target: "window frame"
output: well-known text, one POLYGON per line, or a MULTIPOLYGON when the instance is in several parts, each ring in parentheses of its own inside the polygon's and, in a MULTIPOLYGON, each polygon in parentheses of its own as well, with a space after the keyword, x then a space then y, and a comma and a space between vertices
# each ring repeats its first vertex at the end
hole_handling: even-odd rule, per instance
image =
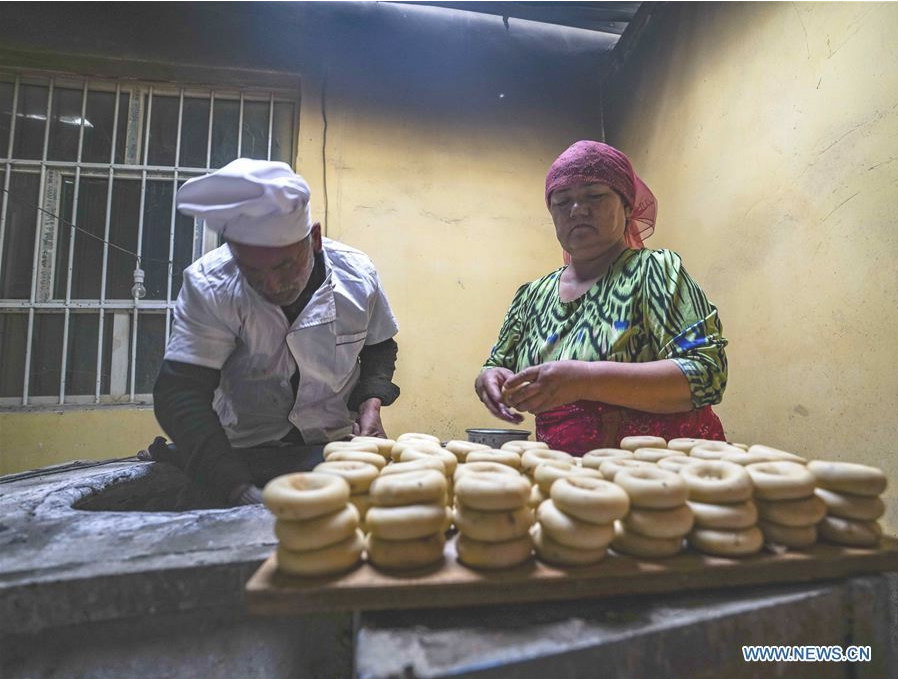
MULTIPOLYGON (((3 191, 0 200, 0 271, 2 275, 12 172, 39 173, 30 294, 28 299, 0 298, 0 315, 27 314, 23 383, 20 396, 0 396, 0 410, 40 406, 116 404, 151 404, 153 394, 136 392, 138 327, 147 314, 164 316, 164 344, 168 343, 175 300, 172 296, 176 217, 174 194, 181 182, 215 169, 212 165, 214 112, 218 101, 238 101, 237 156, 241 155, 244 134, 244 114, 247 102, 268 102, 267 158, 271 158, 274 135, 276 103, 292 104, 288 157, 294 166, 298 148, 301 95, 298 76, 266 73, 261 86, 247 84, 259 79, 255 72, 230 69, 215 74, 215 84, 145 80, 119 73, 104 76, 5 66, 0 66, 0 81, 13 84, 9 138, 0 142, 0 169, 3 173, 3 191), (137 258, 142 257, 147 181, 172 181, 165 299, 109 299, 107 295, 111 204, 116 180, 140 180, 140 204, 136 238, 137 258), (94 299, 72 298, 72 278, 76 237, 88 238, 63 221, 77 222, 80 181, 91 176, 107 180, 100 295, 94 299), (31 395, 31 373, 36 351, 34 333, 36 316, 55 312, 63 317, 58 395, 31 395), (72 314, 94 313, 98 319, 94 394, 68 394, 66 388, 72 314), (47 159, 52 122, 53 91, 61 86, 82 91, 77 156, 73 162, 47 159), (20 92, 22 85, 35 84, 48 87, 41 157, 37 159, 14 158, 20 92), (113 132, 108 164, 82 161, 88 92, 114 92, 113 132), (154 96, 178 97, 178 124, 173 165, 148 165, 154 96), (195 97, 209 101, 205 167, 180 166, 185 99, 195 97), (66 176, 72 176, 74 184, 71 211, 64 215, 61 186, 66 176), (56 249, 68 229, 68 260, 57 268, 56 249), (125 130, 120 130, 119 108, 125 91, 129 94, 125 130), (55 275, 66 276, 65 297, 55 297, 55 275), (118 158, 118 134, 125 133, 124 158, 118 158), (111 347, 104 347, 107 323, 112 325, 111 347), (104 370, 108 364, 108 389, 103 394, 104 370), (121 337, 126 336, 128 347, 122 347, 121 337)), ((193 220, 191 262, 219 245, 217 234, 205 229, 201 220, 193 220)))

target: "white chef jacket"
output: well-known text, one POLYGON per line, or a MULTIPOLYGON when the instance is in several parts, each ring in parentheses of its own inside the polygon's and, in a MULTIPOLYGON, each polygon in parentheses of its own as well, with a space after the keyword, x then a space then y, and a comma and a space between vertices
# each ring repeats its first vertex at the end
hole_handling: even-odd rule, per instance
POLYGON ((363 252, 324 237, 323 248, 325 279, 291 326, 282 310, 254 291, 240 273, 227 244, 208 253, 184 270, 182 287, 174 311, 174 321, 164 359, 221 370, 221 380, 212 404, 232 445, 236 447, 249 447, 280 440, 296 425, 306 443, 320 443, 341 438, 350 433, 354 417, 345 404, 359 378, 358 356, 363 346, 383 342, 397 334, 398 326, 373 264, 363 252), (299 385, 295 399, 290 379, 299 366, 299 385))

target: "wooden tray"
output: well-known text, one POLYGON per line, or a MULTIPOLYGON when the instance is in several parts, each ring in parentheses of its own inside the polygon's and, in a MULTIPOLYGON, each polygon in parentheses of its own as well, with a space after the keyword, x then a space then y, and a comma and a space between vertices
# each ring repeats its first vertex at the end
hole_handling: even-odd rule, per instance
POLYGON ((328 611, 458 607, 475 605, 603 597, 763 584, 816 581, 898 569, 898 539, 885 536, 877 549, 850 548, 820 543, 805 551, 791 551, 781 554, 765 552, 743 559, 718 558, 688 551, 671 558, 655 560, 639 559, 609 552, 603 561, 593 566, 565 569, 550 566, 535 560, 515 568, 499 572, 473 571, 456 560, 455 539, 447 541, 445 563, 438 568, 401 574, 383 572, 366 563, 349 573, 336 577, 310 579, 278 573, 274 554, 262 564, 245 586, 248 609, 255 614, 281 615, 328 611))

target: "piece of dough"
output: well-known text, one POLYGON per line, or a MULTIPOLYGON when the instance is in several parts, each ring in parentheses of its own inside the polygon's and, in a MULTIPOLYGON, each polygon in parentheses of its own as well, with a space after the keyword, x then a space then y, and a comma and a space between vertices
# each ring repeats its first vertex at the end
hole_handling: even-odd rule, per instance
POLYGON ((621 449, 611 448, 604 448, 602 449, 596 449, 586 452, 581 459, 581 465, 584 467, 598 469, 603 462, 609 459, 633 459, 634 452, 621 449))
POLYGON ((455 486, 455 494, 457 501, 468 507, 489 511, 511 510, 526 506, 531 490, 531 485, 527 479, 520 475, 514 476, 502 473, 487 472, 461 474, 455 486))
POLYGON ((676 438, 668 441, 667 446, 668 449, 681 451, 688 454, 691 450, 695 446, 709 441, 707 439, 693 438, 676 438))
POLYGON ((825 502, 815 495, 809 497, 790 500, 779 500, 773 501, 758 499, 756 502, 760 518, 777 524, 792 527, 804 527, 817 524, 827 513, 825 502))
POLYGON ((669 538, 682 538, 693 528, 694 522, 693 512, 687 504, 670 509, 657 509, 631 508, 629 512, 621 521, 625 529, 647 537, 668 539, 669 538))
POLYGON ((386 459, 380 453, 353 449, 341 449, 333 451, 325 456, 325 461, 329 462, 338 461, 350 461, 363 462, 374 466, 378 469, 382 469, 386 464, 386 459))
POLYGON ((459 532, 471 538, 485 542, 500 542, 513 539, 525 535, 533 522, 533 515, 529 508, 525 506, 515 509, 495 511, 487 511, 470 508, 458 503, 455 508, 454 521, 459 532))
POLYGON ((599 471, 595 469, 581 467, 571 463, 556 461, 547 461, 537 466, 533 473, 534 482, 537 484, 544 495, 548 495, 552 484, 560 478, 572 476, 583 476, 593 478, 602 479, 603 477, 599 471))
POLYGON ((312 471, 319 473, 328 473, 342 477, 350 486, 350 491, 352 495, 367 493, 371 483, 379 476, 379 468, 366 462, 347 460, 334 460, 320 463, 312 471))
POLYGON ((432 534, 445 532, 446 516, 446 506, 441 503, 431 503, 384 507, 371 507, 368 511, 366 518, 366 524, 369 533, 378 537, 390 540, 407 540, 425 537, 432 534))
POLYGON ((639 448, 635 450, 633 455, 634 459, 649 462, 656 463, 663 459, 676 456, 686 456, 686 452, 664 448, 653 448, 647 447, 645 448, 639 448))
POLYGON ((497 449, 486 449, 482 450, 472 451, 468 456, 466 462, 493 462, 505 465, 517 470, 521 468, 521 456, 513 451, 497 449))
POLYGON ((808 463, 807 467, 814 476, 818 486, 834 491, 864 496, 877 496, 883 493, 887 486, 887 478, 881 469, 856 463, 814 460, 808 463))
MULTIPOLYGON (((606 546, 592 549, 574 548, 560 543, 548 534, 544 527, 536 523, 531 530, 531 535, 536 553, 539 559, 548 563, 563 566, 585 566, 597 563, 606 556, 606 546)), ((613 532, 609 528, 609 533, 613 532)))
POLYGON ((310 519, 294 521, 295 520, 276 519, 274 527, 274 532, 280 544, 286 549, 293 551, 306 551, 320 549, 345 540, 354 534, 359 525, 360 516, 354 505, 348 504, 334 512, 310 519))
POLYGON ((573 456, 563 451, 538 448, 532 448, 522 452, 521 463, 522 469, 528 473, 532 473, 535 468, 543 462, 552 460, 556 461, 573 462, 573 456))
POLYGON ((795 549, 800 549, 808 547, 816 543, 818 536, 816 525, 796 526, 787 526, 760 519, 757 526, 762 530, 766 542, 775 545, 781 545, 795 549))
POLYGON ((767 500, 785 500, 809 497, 813 494, 815 486, 815 479, 812 473, 803 465, 794 462, 784 461, 775 461, 750 464, 745 467, 752 479, 755 489, 754 494, 756 498, 767 500))
POLYGON ((596 524, 583 521, 560 510, 550 498, 540 504, 536 513, 537 520, 541 525, 544 533, 560 544, 570 548, 589 550, 603 550, 610 542, 614 534, 612 524, 596 524))
POLYGON ((628 530, 618 520, 615 524, 615 534, 610 546, 617 552, 641 557, 654 558, 663 558, 673 556, 682 550, 683 538, 673 538, 663 539, 646 537, 628 530))
POLYGON ((695 517, 695 525, 701 527, 723 529, 744 529, 756 524, 758 517, 758 512, 755 502, 751 500, 739 503, 727 504, 704 503, 691 500, 687 502, 695 517))
POLYGON ((755 444, 748 447, 747 452, 751 454, 759 455, 764 457, 770 461, 789 461, 801 464, 806 464, 807 460, 805 458, 792 453, 768 446, 760 444, 755 444))
POLYGON ((694 548, 705 553, 717 556, 732 557, 742 557, 757 553, 762 549, 764 542, 764 537, 762 532, 756 525, 742 530, 726 530, 703 528, 695 528, 688 536, 689 544, 694 548))
POLYGON ((624 489, 609 481, 584 477, 567 477, 557 481, 551 486, 550 497, 560 510, 583 521, 596 524, 606 524, 626 515, 630 505, 628 496, 624 489))
POLYGON ((368 536, 367 543, 368 560, 376 567, 391 570, 402 570, 420 568, 433 565, 443 560, 444 556, 445 537, 441 531, 425 537, 407 540, 392 540, 381 538, 373 534, 368 536))
POLYGON ((451 440, 446 443, 445 449, 456 455, 458 462, 465 462, 467 455, 471 452, 478 450, 487 450, 491 448, 487 445, 463 440, 451 440))
POLYGON ((309 519, 334 512, 346 505, 350 496, 350 485, 342 478, 334 475, 310 472, 299 472, 280 476, 273 479, 264 487, 262 494, 263 503, 277 518, 294 520, 309 519))
POLYGON ((621 439, 619 448, 627 450, 634 451, 640 448, 667 448, 667 443, 665 439, 657 436, 629 436, 621 439))
POLYGON ((817 526, 820 537, 832 542, 849 546, 864 547, 876 547, 879 543, 882 533, 882 529, 878 522, 872 521, 855 521, 827 515, 817 526))
POLYGON ((865 521, 874 521, 878 519, 884 514, 885 506, 880 497, 853 495, 817 487, 815 493, 826 505, 828 514, 842 518, 865 521))
POLYGON ((745 468, 737 464, 720 460, 699 460, 679 470, 679 474, 687 486, 690 500, 709 503, 728 504, 743 502, 752 498, 754 489, 752 480, 745 468))
POLYGON ((378 477, 371 485, 370 492, 372 504, 376 506, 397 506, 413 504, 446 503, 447 483, 445 476, 436 470, 421 470, 378 477))
POLYGON ((656 464, 640 460, 621 458, 607 459, 600 464, 599 469, 603 476, 607 479, 613 481, 618 472, 624 469, 631 468, 657 468, 656 464))
POLYGON ((279 545, 276 551, 276 561, 278 570, 290 574, 309 577, 336 574, 346 571, 359 564, 364 546, 364 537, 361 531, 356 530, 351 536, 340 542, 318 550, 300 551, 290 551, 279 545))
POLYGON ((672 508, 685 504, 688 493, 686 484, 679 474, 654 467, 626 469, 622 470, 615 475, 613 482, 625 490, 630 499, 631 506, 657 509, 672 508))
POLYGON ((520 537, 500 542, 486 542, 473 539, 462 534, 458 536, 456 544, 459 562, 476 569, 495 570, 513 567, 530 560, 532 553, 532 538, 528 533, 520 537))

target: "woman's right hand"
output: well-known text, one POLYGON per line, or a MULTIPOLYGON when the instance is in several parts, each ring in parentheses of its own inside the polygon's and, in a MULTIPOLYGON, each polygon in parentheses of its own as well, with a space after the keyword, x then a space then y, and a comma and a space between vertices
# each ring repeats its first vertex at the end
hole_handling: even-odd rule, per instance
POLYGON ((501 400, 501 392, 503 384, 515 373, 505 368, 496 367, 486 369, 480 373, 475 382, 475 392, 488 410, 496 417, 511 423, 518 424, 524 420, 523 416, 510 410, 501 400))

